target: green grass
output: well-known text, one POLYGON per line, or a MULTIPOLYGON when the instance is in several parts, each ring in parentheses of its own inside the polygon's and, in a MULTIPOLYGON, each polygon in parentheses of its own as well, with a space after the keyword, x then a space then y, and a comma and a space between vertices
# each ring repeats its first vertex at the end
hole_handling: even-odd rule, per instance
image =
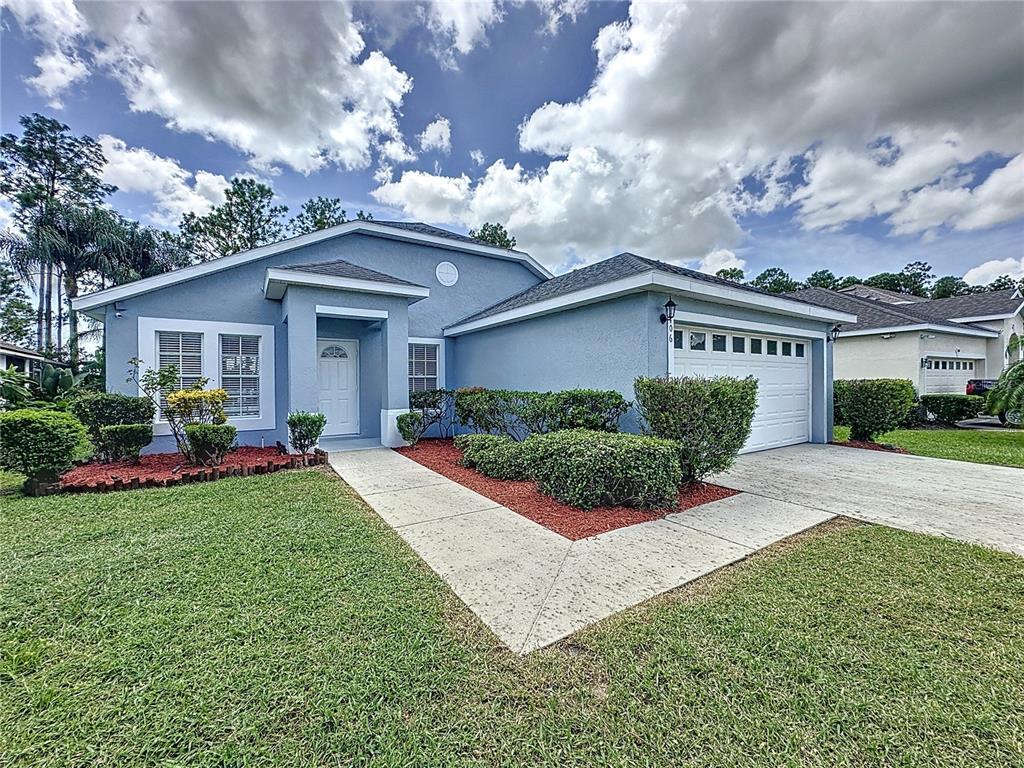
MULTIPOLYGON (((1020 467, 1024 467, 1024 430, 1013 430, 919 429, 915 430, 896 430, 880 435, 875 442, 896 445, 916 455, 986 464, 1020 467)), ((850 427, 836 426, 834 438, 837 442, 849 440, 850 427)))
POLYGON ((531 765, 1020 765, 1024 751, 1024 559, 968 545, 871 526, 840 525, 827 534, 813 534, 612 619, 552 649, 522 658, 507 653, 415 555, 339 481, 319 471, 301 471, 160 490, 34 499, 0 495, 0 765, 26 765, 531 765))

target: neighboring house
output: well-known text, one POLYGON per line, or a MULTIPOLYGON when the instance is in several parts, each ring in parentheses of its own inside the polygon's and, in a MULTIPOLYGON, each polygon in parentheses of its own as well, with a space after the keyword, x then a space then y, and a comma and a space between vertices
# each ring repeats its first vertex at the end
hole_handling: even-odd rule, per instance
POLYGON ((45 363, 50 363, 58 366, 63 364, 49 359, 40 353, 35 351, 2 341, 0 341, 0 368, 5 370, 12 367, 21 372, 30 375, 37 375, 45 363))
MULTIPOLYGON (((227 415, 245 444, 287 440, 286 415, 295 410, 319 410, 329 417, 324 444, 401 444, 395 417, 408 409, 409 390, 476 385, 541 391, 585 387, 618 390, 631 399, 634 377, 669 373, 755 375, 760 381, 759 408, 747 451, 804 441, 827 442, 831 431, 831 358, 828 332, 835 323, 856 323, 854 314, 764 292, 627 253, 554 278, 526 253, 498 248, 424 224, 356 221, 77 298, 73 307, 104 323, 108 390, 136 393, 123 374, 129 359, 138 356, 147 366, 176 364, 184 386, 203 376, 228 391, 227 415), (679 306, 674 323, 663 323, 661 317, 670 298, 679 306)), ((153 450, 171 449, 167 426, 158 419, 153 450)))
POLYGON ((787 294, 822 306, 857 314, 857 324, 843 324, 834 353, 835 379, 879 378, 903 378, 912 380, 919 393, 964 393, 968 379, 995 379, 1012 360, 1006 355, 1010 340, 1024 329, 1024 299, 1018 290, 1012 289, 931 300, 860 285, 837 292, 815 287, 787 294))

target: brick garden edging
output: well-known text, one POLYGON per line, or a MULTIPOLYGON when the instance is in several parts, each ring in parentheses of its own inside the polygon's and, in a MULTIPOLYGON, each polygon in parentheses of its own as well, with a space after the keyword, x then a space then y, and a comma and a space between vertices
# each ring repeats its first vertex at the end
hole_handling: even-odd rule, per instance
POLYGON ((306 456, 290 454, 277 456, 258 463, 224 467, 186 467, 172 477, 162 478, 151 477, 143 478, 134 477, 129 481, 119 478, 86 483, 70 484, 62 482, 50 483, 27 480, 23 490, 29 496, 43 496, 64 493, 108 492, 146 488, 163 488, 192 483, 213 481, 229 477, 244 477, 267 474, 286 469, 294 469, 327 464, 328 454, 316 448, 314 453, 306 456))

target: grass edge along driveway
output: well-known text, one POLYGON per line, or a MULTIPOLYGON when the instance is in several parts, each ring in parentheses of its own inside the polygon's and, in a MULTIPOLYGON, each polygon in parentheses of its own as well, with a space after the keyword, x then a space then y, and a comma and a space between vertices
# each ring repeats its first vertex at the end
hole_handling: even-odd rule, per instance
POLYGON ((845 524, 807 535, 592 627, 556 647, 521 658, 505 651, 439 580, 342 482, 322 471, 299 471, 166 489, 38 499, 0 496, 0 754, 4 765, 278 764, 283 765, 667 765, 1020 764, 1024 759, 1024 559, 970 545, 877 527, 845 524))
MULTIPOLYGON (((929 429, 899 430, 882 434, 875 439, 878 443, 895 445, 915 455, 977 463, 1016 467, 1024 467, 1024 430, 929 429)), ((838 443, 849 439, 849 427, 836 425, 834 438, 838 443)))

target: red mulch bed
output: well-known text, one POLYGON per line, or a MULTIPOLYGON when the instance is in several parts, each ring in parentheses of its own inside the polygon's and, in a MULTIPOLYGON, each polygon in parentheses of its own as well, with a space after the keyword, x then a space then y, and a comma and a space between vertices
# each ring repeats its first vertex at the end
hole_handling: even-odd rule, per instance
POLYGON ((849 440, 847 441, 832 441, 832 445, 884 452, 888 452, 900 454, 909 454, 909 451, 897 446, 888 444, 882 444, 866 441, 849 440))
POLYGON ((643 510, 625 507, 597 507, 590 510, 584 510, 561 503, 539 491, 533 481, 514 481, 493 479, 459 464, 462 454, 450 440, 431 439, 420 441, 415 448, 397 448, 398 452, 438 473, 507 507, 527 518, 573 541, 586 538, 631 525, 661 518, 668 514, 685 510, 707 503, 736 495, 738 491, 704 483, 692 483, 680 488, 677 509, 643 510))
POLYGON ((137 465, 129 462, 91 463, 74 468, 61 477, 61 485, 64 490, 85 491, 117 485, 128 488, 149 485, 166 485, 203 479, 216 479, 212 476, 215 468, 218 477, 234 474, 253 474, 279 470, 293 465, 296 456, 284 455, 275 447, 262 448, 243 446, 228 454, 218 468, 199 467, 187 464, 179 452, 143 455, 137 465))

